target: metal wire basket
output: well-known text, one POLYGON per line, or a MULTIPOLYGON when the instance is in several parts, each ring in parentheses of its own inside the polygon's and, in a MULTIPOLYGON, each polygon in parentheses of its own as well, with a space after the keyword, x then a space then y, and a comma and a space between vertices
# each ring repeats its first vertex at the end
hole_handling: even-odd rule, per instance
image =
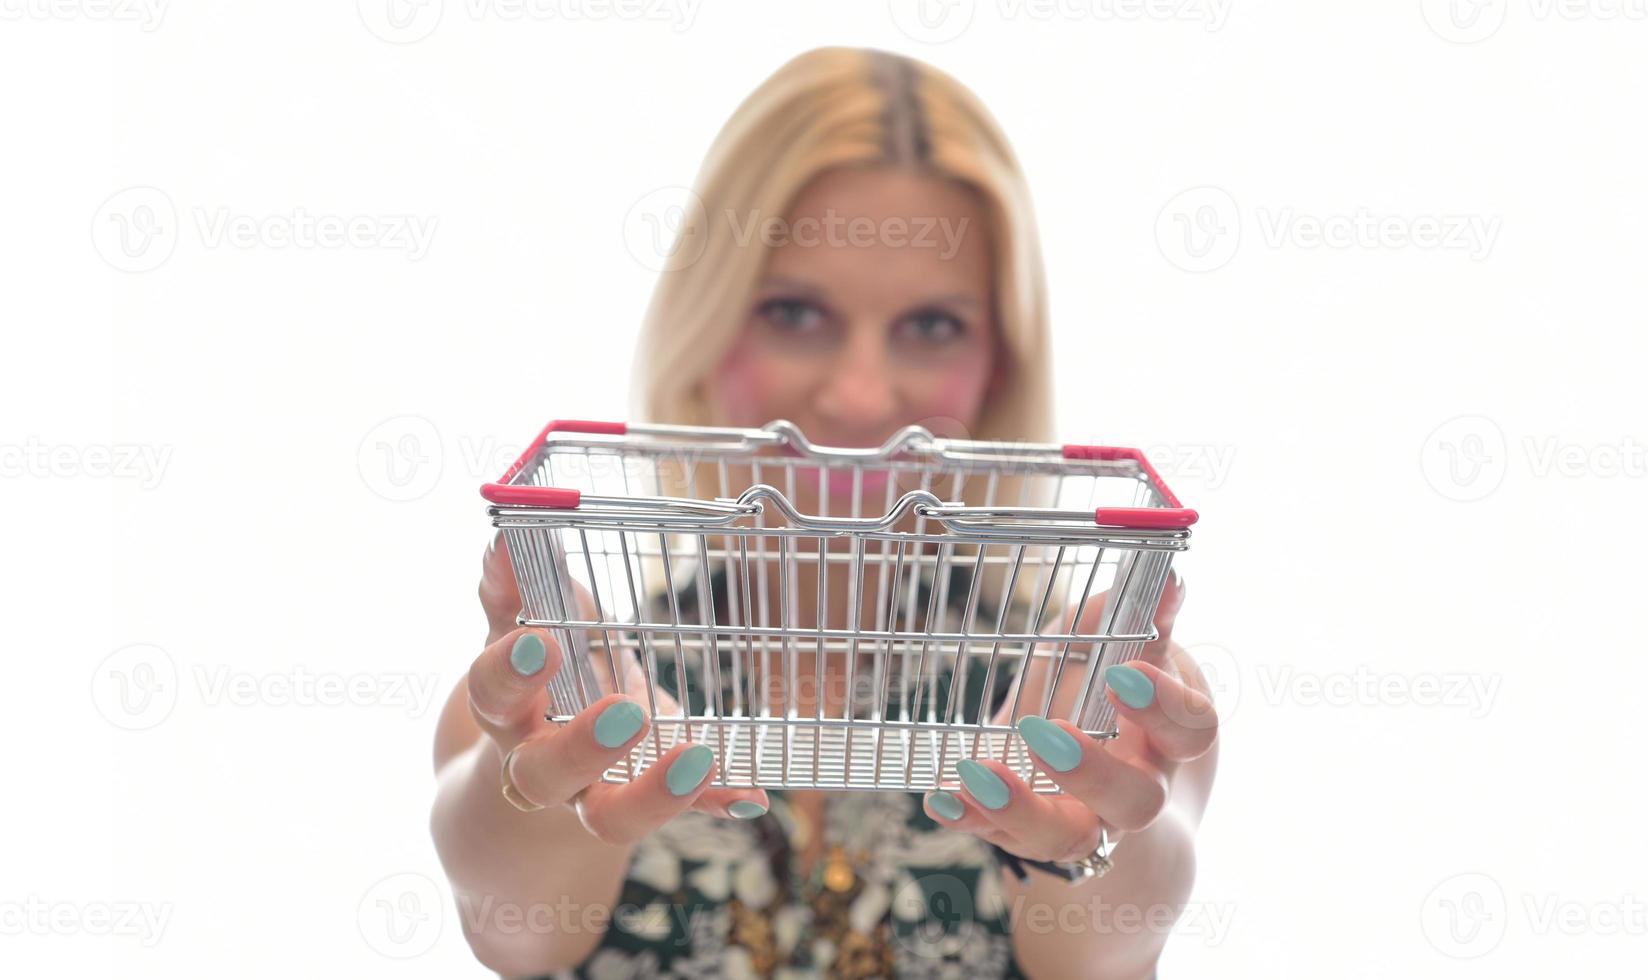
POLYGON ((797 789, 917 791, 958 786, 956 760, 995 757, 1021 774, 1038 793, 1060 791, 1035 765, 1011 721, 1028 713, 1067 719, 1097 739, 1115 736, 1114 708, 1102 692, 1101 668, 1134 657, 1156 634, 1151 623, 1175 553, 1185 550, 1196 513, 1181 506, 1142 452, 1128 448, 948 440, 911 425, 874 449, 817 446, 786 420, 757 429, 556 421, 545 427, 499 481, 482 487, 494 526, 502 529, 524 601, 519 622, 552 630, 564 652, 563 667, 549 683, 548 721, 563 723, 614 689, 643 702, 653 722, 649 734, 603 778, 630 781, 682 740, 708 744, 718 755, 717 785, 797 789))

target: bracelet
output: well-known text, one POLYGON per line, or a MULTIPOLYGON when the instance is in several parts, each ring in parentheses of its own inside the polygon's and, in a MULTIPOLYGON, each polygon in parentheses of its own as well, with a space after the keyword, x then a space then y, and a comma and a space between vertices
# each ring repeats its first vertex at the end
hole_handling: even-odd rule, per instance
POLYGON ((1106 829, 1102 827, 1100 845, 1090 854, 1075 862, 1036 861, 1017 856, 991 842, 990 847, 1000 861, 1008 867, 1020 883, 1028 881, 1027 867, 1042 871, 1064 880, 1073 885, 1107 874, 1113 867, 1112 855, 1113 847, 1106 829))

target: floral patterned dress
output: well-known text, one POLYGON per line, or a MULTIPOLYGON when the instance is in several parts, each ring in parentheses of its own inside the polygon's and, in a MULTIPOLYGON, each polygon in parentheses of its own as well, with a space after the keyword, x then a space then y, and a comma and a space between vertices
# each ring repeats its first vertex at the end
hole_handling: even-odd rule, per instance
POLYGON ((638 845, 602 943, 582 966, 564 975, 605 980, 624 978, 866 977, 987 978, 1020 977, 1007 928, 1001 873, 987 846, 973 836, 940 829, 922 812, 918 794, 862 792, 827 795, 822 829, 826 857, 804 878, 792 861, 777 861, 767 834, 784 834, 792 856, 815 831, 780 791, 770 791, 771 812, 752 821, 727 820, 694 811, 680 815, 638 845))
MULTIPOLYGON (((581 966, 558 976, 610 980, 623 978, 872 977, 963 978, 982 980, 1023 976, 1013 955, 1001 866, 988 845, 974 836, 941 828, 923 812, 921 794, 885 792, 823 793, 821 827, 783 790, 769 789, 770 812, 751 820, 724 819, 700 812, 682 813, 637 845, 601 945, 581 966), (803 863, 803 851, 822 857, 803 863)), ((982 671, 968 671, 962 699, 971 717, 983 691, 982 671)), ((947 598, 952 605, 966 600, 967 578, 959 574, 950 581, 947 598)), ((1000 704, 1011 684, 1010 671, 998 671, 990 704, 1000 704)), ((677 697, 673 669, 660 669, 661 684, 677 697)), ((693 621, 692 594, 678 594, 687 621, 693 621)), ((923 580, 916 608, 926 609, 929 582, 923 580)), ((699 692, 688 691, 692 711, 702 710, 699 692)), ((946 704, 949 681, 944 678, 935 694, 946 704)), ((711 589, 722 594, 725 583, 716 575, 711 589)), ((696 653, 688 652, 689 677, 694 673, 696 653)))

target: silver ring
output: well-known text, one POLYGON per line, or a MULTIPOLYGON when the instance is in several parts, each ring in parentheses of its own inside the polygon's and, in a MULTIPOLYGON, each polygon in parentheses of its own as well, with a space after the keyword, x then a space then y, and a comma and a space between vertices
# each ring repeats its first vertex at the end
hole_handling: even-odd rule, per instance
POLYGON ((1109 838, 1107 829, 1101 825, 1101 839, 1098 847, 1090 854, 1076 862, 1061 862, 1061 865, 1070 871, 1072 883, 1078 883, 1107 874, 1114 866, 1112 858, 1113 845, 1109 838))

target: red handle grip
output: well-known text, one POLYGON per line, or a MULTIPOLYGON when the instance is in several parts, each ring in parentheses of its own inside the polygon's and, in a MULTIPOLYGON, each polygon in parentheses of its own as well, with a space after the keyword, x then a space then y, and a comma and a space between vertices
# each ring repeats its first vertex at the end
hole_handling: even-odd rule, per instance
POLYGON ((627 431, 627 423, 581 420, 554 420, 544 427, 535 440, 528 444, 521 454, 497 481, 483 485, 480 493, 489 502, 506 505, 518 505, 562 509, 577 508, 580 502, 580 492, 576 490, 548 487, 513 485, 509 483, 524 470, 539 447, 556 431, 609 435, 624 435, 627 431))
POLYGON ((1095 513, 1095 522, 1101 525, 1146 529, 1184 529, 1195 523, 1199 516, 1196 511, 1183 506, 1143 452, 1137 448, 1102 446, 1064 445, 1063 454, 1066 459, 1085 459, 1109 461, 1131 460, 1145 473, 1159 492, 1167 506, 1160 508, 1098 508, 1095 513))

